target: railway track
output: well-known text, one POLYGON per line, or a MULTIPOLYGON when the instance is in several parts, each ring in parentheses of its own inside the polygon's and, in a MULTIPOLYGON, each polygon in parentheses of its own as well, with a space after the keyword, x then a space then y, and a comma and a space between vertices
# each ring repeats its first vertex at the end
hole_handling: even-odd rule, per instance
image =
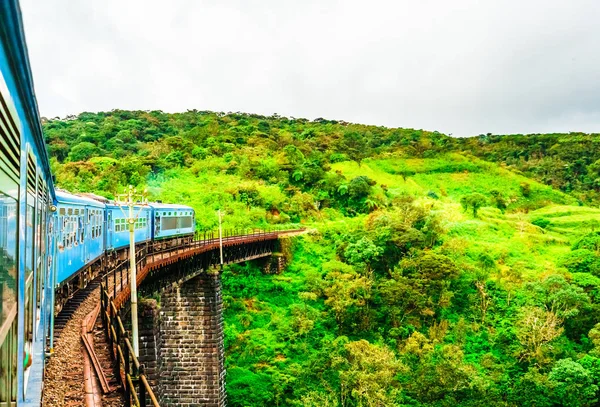
MULTIPOLYGON (((101 320, 97 318, 89 318, 98 305, 100 296, 100 279, 94 279, 87 287, 76 292, 73 297, 69 299, 61 311, 55 318, 54 351, 46 367, 42 403, 43 407, 63 407, 86 406, 86 394, 90 394, 85 382, 84 375, 89 352, 86 348, 86 341, 95 355, 95 368, 102 371, 108 382, 109 391, 103 395, 99 392, 100 396, 96 397, 94 405, 113 407, 125 405, 121 395, 117 388, 117 382, 113 375, 111 367, 110 351, 101 328, 101 320), (85 341, 81 338, 85 332, 87 336, 85 341)), ((94 373, 90 379, 93 383, 93 387, 102 387, 94 373)), ((91 398, 87 395, 88 403, 91 398)))
POLYGON ((88 284, 85 288, 77 290, 73 296, 69 299, 55 318, 54 325, 54 338, 55 342, 60 335, 65 326, 82 304, 89 296, 93 292, 97 290, 100 284, 101 280, 100 278, 96 278, 88 284))

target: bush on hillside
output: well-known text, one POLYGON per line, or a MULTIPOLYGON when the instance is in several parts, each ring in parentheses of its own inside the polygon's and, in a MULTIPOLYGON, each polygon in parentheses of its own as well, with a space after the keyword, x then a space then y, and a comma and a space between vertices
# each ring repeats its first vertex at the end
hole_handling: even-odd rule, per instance
POLYGON ((543 229, 547 228, 551 223, 551 222, 549 219, 541 217, 542 218, 537 218, 531 221, 533 222, 530 222, 534 225, 539 227, 543 229))
POLYGON ((576 249, 564 256, 559 263, 562 266, 566 267, 570 272, 577 273, 590 273, 597 276, 600 276, 600 256, 593 252, 587 249, 576 249))
POLYGON ((585 249, 596 252, 600 252, 600 232, 592 232, 587 234, 581 238, 573 245, 572 249, 575 250, 581 249, 585 249))

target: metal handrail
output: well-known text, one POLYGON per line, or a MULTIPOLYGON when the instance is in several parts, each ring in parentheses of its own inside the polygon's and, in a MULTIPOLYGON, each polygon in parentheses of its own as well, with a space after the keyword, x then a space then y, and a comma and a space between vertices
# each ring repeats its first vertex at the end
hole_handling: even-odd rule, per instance
POLYGON ((144 368, 135 355, 132 348, 128 333, 124 328, 123 324, 113 300, 107 291, 108 285, 107 277, 101 286, 101 297, 102 319, 105 330, 109 339, 109 344, 112 351, 111 356, 116 360, 115 371, 115 375, 125 392, 125 405, 129 407, 133 406, 138 407, 146 407, 146 396, 148 396, 153 407, 160 407, 157 399, 143 372, 144 368), (137 389, 133 382, 137 381, 137 389))

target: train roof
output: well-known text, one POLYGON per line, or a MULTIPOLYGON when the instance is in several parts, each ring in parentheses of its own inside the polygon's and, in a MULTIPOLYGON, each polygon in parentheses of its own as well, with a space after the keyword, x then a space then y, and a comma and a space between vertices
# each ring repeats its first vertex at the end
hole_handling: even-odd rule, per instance
POLYGON ((100 208, 105 208, 105 204, 99 201, 83 196, 75 195, 65 191, 57 190, 55 192, 57 201, 58 203, 71 204, 75 204, 92 206, 100 208))
POLYGON ((193 212, 193 208, 190 207, 185 205, 175 204, 169 204, 163 203, 151 202, 147 205, 155 209, 177 209, 192 210, 193 212))

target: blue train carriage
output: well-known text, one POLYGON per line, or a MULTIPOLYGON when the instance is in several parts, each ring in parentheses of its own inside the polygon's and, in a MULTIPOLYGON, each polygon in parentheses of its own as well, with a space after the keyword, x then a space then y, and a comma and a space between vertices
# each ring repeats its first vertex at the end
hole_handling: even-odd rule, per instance
POLYGON ((155 203, 150 203, 149 205, 152 211, 153 226, 152 233, 152 238, 155 250, 159 250, 166 247, 177 245, 191 241, 195 231, 195 214, 193 208, 188 206, 171 204, 155 203))
POLYGON ((45 148, 33 85, 19 6, 16 0, 0 1, 0 406, 40 405, 46 339, 50 322, 52 295, 51 272, 53 241, 49 237, 54 233, 51 213, 54 206, 54 196, 48 159, 45 148))
POLYGON ((83 196, 74 195, 63 191, 56 191, 57 215, 56 239, 57 243, 56 262, 56 282, 55 287, 61 294, 57 302, 59 307, 76 289, 84 287, 93 279, 102 266, 101 258, 104 254, 105 247, 104 234, 104 214, 106 205, 100 201, 83 196))
MULTIPOLYGON (((105 216, 106 226, 106 250, 109 252, 115 252, 120 253, 123 260, 125 253, 121 249, 129 247, 130 240, 129 227, 127 221, 129 208, 119 206, 114 203, 108 203, 106 206, 105 216)), ((134 216, 137 216, 134 233, 136 245, 148 242, 151 238, 151 208, 145 205, 136 205, 134 208, 134 216)))

